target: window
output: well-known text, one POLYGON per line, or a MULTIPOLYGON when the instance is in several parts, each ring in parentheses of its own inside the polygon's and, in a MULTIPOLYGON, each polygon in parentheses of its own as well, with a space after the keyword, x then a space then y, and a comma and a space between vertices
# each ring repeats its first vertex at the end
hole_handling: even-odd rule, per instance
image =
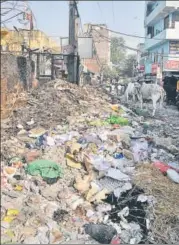
POLYGON ((158 53, 157 51, 154 55, 154 60, 153 58, 154 62, 154 63, 158 63, 158 53))
POLYGON ((149 26, 147 29, 147 35, 149 35, 150 34, 152 39, 153 36, 154 38, 154 26, 149 26))
POLYGON ((157 35, 162 31, 157 29, 156 31, 156 35, 157 35))
POLYGON ((170 28, 169 27, 169 14, 168 16, 164 18, 164 29, 170 28))
POLYGON ((147 8, 146 15, 148 16, 153 10, 151 5, 148 5, 147 8))
POLYGON ((176 21, 179 21, 179 12, 174 12, 172 16, 172 23, 176 21))

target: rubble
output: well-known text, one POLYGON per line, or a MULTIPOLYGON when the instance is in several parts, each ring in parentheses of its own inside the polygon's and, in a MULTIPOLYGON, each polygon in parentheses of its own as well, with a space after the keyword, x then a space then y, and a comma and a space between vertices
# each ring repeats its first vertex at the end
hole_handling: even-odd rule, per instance
POLYGON ((73 243, 92 244, 100 243, 113 244, 126 243, 124 244, 146 243, 150 241, 162 242, 171 239, 175 242, 179 241, 172 229, 175 216, 179 216, 178 212, 179 202, 177 194, 178 182, 178 169, 177 150, 178 144, 176 138, 168 134, 162 136, 161 132, 166 125, 158 119, 154 122, 149 118, 139 117, 133 112, 121 104, 111 104, 111 98, 98 88, 87 86, 83 88, 58 80, 46 84, 28 94, 27 106, 15 110, 12 117, 2 123, 1 133, 2 137, 1 187, 2 201, 1 207, 2 213, 2 243, 45 244, 73 243), (168 221, 168 229, 163 230, 159 223, 168 221), (163 208, 164 204, 168 206, 168 211, 163 208), (170 239, 170 227, 173 233, 170 239), (156 234, 162 233, 165 238, 156 234))

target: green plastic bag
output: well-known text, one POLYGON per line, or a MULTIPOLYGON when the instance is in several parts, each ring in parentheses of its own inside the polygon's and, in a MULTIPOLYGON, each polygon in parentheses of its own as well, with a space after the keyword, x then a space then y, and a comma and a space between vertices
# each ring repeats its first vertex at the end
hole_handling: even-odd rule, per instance
POLYGON ((26 167, 26 172, 31 175, 34 176, 40 175, 44 180, 51 183, 53 182, 55 182, 51 180, 54 180, 56 181, 57 179, 63 176, 62 169, 59 165, 54 162, 53 162, 46 160, 37 160, 28 164, 27 169, 26 167))
POLYGON ((108 123, 113 124, 118 124, 122 126, 128 125, 129 124, 128 119, 122 117, 114 116, 110 116, 107 120, 108 123))

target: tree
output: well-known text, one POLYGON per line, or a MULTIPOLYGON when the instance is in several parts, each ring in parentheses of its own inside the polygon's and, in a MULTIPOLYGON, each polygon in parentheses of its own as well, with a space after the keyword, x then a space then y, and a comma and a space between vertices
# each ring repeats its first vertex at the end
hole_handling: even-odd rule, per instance
POLYGON ((24 22, 24 14, 27 10, 28 12, 30 8, 25 2, 26 1, 14 1, 2 0, 0 1, 1 7, 1 11, 0 15, 1 19, 1 25, 5 25, 9 23, 12 20, 16 19, 20 22, 25 23, 28 21, 24 22))
POLYGON ((117 76, 118 76, 118 70, 117 72, 116 68, 112 68, 112 69, 107 66, 103 69, 103 73, 105 77, 108 77, 113 78, 117 76))
POLYGON ((118 70, 123 64, 124 60, 126 56, 126 50, 124 46, 125 44, 125 40, 121 37, 112 37, 111 40, 111 61, 113 64, 118 66, 118 70))
POLYGON ((123 71, 122 70, 123 75, 130 77, 133 77, 134 76, 134 72, 135 66, 137 62, 137 58, 135 54, 132 54, 128 55, 125 61, 123 71))

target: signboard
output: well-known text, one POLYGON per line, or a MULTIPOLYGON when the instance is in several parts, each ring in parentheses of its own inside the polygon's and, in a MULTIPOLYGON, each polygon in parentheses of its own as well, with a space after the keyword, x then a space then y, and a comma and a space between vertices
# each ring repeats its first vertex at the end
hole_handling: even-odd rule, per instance
POLYGON ((152 63, 151 72, 153 74, 157 74, 158 63, 154 63, 153 65, 152 63))
POLYGON ((57 60, 63 60, 64 59, 63 55, 54 55, 54 59, 57 60))
POLYGON ((170 41, 170 54, 179 54, 179 41, 170 41))
POLYGON ((179 61, 171 60, 169 60, 165 62, 164 65, 164 69, 168 71, 179 71, 179 61))
MULTIPOLYGON (((93 56, 93 41, 92 37, 78 37, 77 44, 74 45, 78 46, 78 53, 80 57, 80 58, 85 59, 91 59, 93 56)), ((67 55, 73 52, 73 47, 69 45, 69 41, 68 37, 64 37, 62 38, 61 39, 61 50, 63 54, 67 54, 67 55)))
POLYGON ((93 41, 92 37, 78 37, 78 51, 80 58, 85 59, 89 59, 93 58, 93 41))
POLYGON ((162 79, 162 75, 161 68, 159 66, 157 69, 157 79, 162 79))
POLYGON ((145 71, 145 66, 144 65, 140 65, 139 68, 140 71, 145 71))

